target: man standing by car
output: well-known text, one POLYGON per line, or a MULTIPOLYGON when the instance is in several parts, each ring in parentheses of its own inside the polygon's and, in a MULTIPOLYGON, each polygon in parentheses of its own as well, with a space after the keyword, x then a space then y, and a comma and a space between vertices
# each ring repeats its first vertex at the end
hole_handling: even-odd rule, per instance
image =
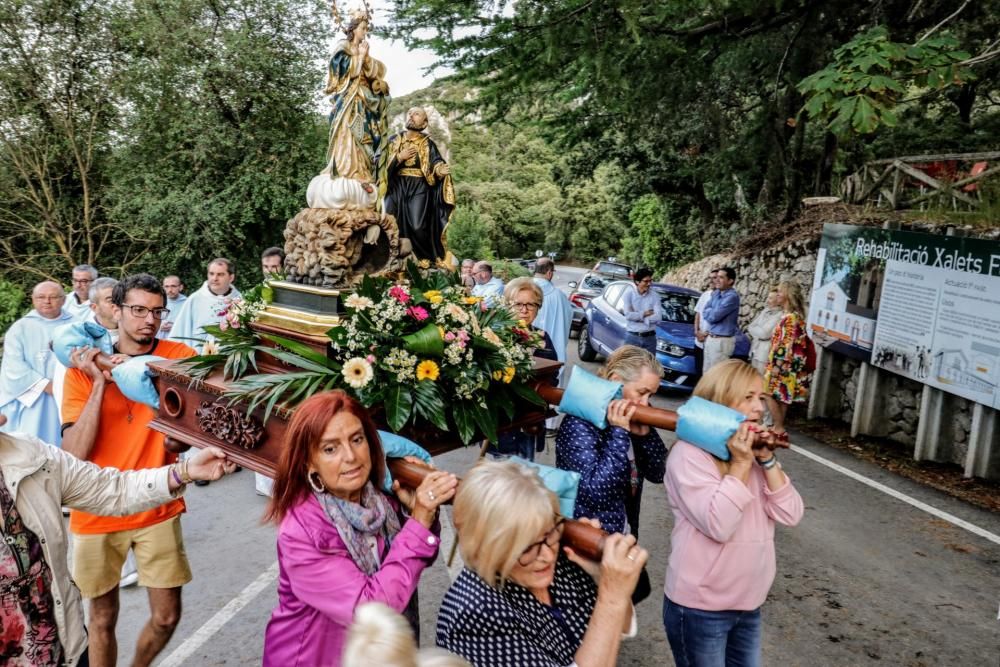
POLYGON ((696 303, 694 323, 695 343, 695 355, 697 371, 700 375, 703 371, 704 359, 704 350, 705 342, 708 337, 708 328, 707 323, 702 318, 702 314, 715 288, 715 284, 717 277, 718 269, 712 269, 709 274, 706 290, 702 292, 696 303))
POLYGON ((627 330, 625 343, 637 346, 647 350, 655 355, 656 351, 655 325, 662 320, 661 305, 659 295, 651 289, 652 281, 652 271, 647 268, 639 268, 634 275, 634 289, 626 289, 623 300, 623 312, 627 320, 627 330))
POLYGON ((735 270, 730 267, 724 267, 718 270, 714 290, 701 316, 708 326, 708 336, 705 342, 703 372, 707 372, 713 365, 732 357, 735 346, 735 336, 738 330, 738 318, 740 306, 740 296, 733 288, 736 276, 735 270))

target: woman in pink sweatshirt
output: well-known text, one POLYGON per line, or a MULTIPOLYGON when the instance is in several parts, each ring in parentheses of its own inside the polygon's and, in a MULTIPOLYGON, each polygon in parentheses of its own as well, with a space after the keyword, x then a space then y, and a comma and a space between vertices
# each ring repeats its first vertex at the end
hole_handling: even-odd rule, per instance
POLYGON ((672 549, 666 573, 664 608, 664 625, 677 667, 755 667, 761 664, 761 608, 775 575, 774 524, 797 525, 803 514, 803 501, 771 451, 758 440, 752 425, 763 416, 764 380, 756 370, 742 361, 732 360, 714 366, 704 375, 694 390, 694 395, 730 407, 746 415, 747 420, 727 444, 732 457, 727 463, 684 441, 677 441, 667 457, 665 483, 675 522, 671 537, 672 549))

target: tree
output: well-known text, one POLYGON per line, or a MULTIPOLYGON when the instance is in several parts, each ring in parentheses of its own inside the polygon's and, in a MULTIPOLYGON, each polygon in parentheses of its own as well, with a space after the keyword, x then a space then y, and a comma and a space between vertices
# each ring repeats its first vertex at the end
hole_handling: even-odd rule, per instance
POLYGON ((629 212, 629 229, 623 245, 623 254, 627 260, 636 265, 648 266, 657 276, 679 264, 693 259, 699 255, 700 248, 697 242, 697 227, 693 229, 683 210, 673 202, 665 202, 654 195, 645 195, 636 201, 629 212))

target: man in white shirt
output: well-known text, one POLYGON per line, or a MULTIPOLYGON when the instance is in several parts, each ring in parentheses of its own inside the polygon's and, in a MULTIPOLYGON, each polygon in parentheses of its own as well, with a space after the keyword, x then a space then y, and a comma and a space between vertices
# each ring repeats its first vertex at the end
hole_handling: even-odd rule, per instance
POLYGON ((645 349, 656 355, 656 342, 655 327, 662 319, 662 307, 659 294, 650 288, 653 281, 651 269, 641 268, 634 273, 634 288, 626 290, 623 299, 623 309, 627 322, 625 344, 631 344, 645 349))
POLYGON ((704 343, 708 336, 708 324, 702 320, 702 313, 710 298, 715 287, 718 269, 712 269, 709 274, 706 288, 697 301, 695 308, 695 317, 694 321, 696 368, 699 375, 702 371, 704 358, 704 343))

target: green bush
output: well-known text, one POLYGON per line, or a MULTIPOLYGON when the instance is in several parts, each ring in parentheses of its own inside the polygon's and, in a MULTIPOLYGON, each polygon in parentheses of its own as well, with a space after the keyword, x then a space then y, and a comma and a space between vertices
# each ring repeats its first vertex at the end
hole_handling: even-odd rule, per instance
POLYGON ((15 284, 6 280, 0 279, 0 333, 4 333, 17 319, 23 315, 26 307, 26 295, 22 288, 15 284))
POLYGON ((531 272, 519 263, 506 260, 492 260, 490 263, 493 269, 494 276, 498 277, 506 283, 516 278, 531 276, 531 272))

